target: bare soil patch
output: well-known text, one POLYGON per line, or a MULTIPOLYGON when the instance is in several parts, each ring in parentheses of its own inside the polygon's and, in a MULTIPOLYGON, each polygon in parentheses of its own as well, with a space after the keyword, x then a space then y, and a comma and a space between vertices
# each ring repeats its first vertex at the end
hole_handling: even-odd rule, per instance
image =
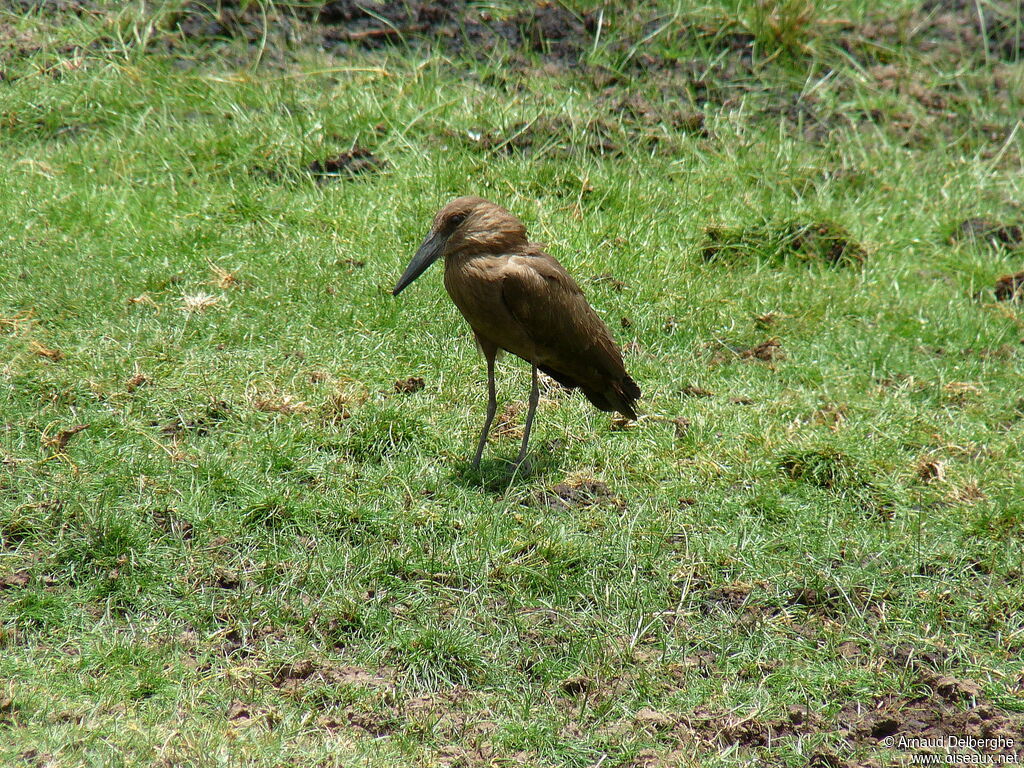
POLYGON ((1024 224, 1018 223, 1003 223, 982 217, 973 217, 963 221, 956 226, 950 236, 952 242, 985 243, 995 246, 1003 246, 1013 249, 1024 247, 1024 224))
POLYGON ((614 494, 607 484, 601 481, 593 479, 583 479, 568 483, 559 483, 550 489, 540 490, 531 497, 531 506, 546 507, 553 510, 564 510, 594 506, 608 505, 620 508, 625 508, 625 502, 614 494))
MULTIPOLYGON (((847 747, 839 751, 848 754, 889 750, 910 754, 928 752, 928 748, 899 749, 899 738, 934 741, 950 737, 990 740, 981 751, 988 755, 1024 755, 1024 715, 1008 712, 989 702, 976 681, 933 672, 928 661, 939 657, 926 653, 911 664, 918 670, 925 693, 915 699, 889 694, 878 697, 868 704, 848 703, 832 716, 822 714, 800 705, 792 705, 780 716, 769 717, 732 711, 725 713, 701 706, 686 714, 662 711, 646 707, 636 711, 631 724, 669 742, 662 751, 649 751, 641 765, 664 765, 656 761, 685 745, 704 744, 717 751, 737 747, 748 750, 778 747, 778 743, 823 734, 840 734, 847 747)), ((820 749, 811 756, 810 765, 822 768, 849 768, 880 765, 874 760, 851 762, 846 756, 820 749)), ((745 601, 747 590, 737 588, 725 598, 731 602, 745 601)), ((892 661, 901 665, 903 649, 891 649, 892 661)), ((856 653, 844 654, 845 658, 859 658, 861 649, 855 648, 856 653)))
POLYGON ((390 670, 379 672, 373 672, 362 667, 349 665, 339 665, 333 662, 307 658, 279 666, 273 674, 273 682, 276 687, 286 692, 295 693, 310 684, 344 685, 387 690, 392 689, 394 684, 390 676, 390 670))

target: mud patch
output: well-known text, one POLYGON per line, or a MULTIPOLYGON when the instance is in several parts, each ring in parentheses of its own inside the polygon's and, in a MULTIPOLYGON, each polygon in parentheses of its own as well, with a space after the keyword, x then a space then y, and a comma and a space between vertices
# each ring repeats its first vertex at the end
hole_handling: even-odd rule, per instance
POLYGON ((307 170, 319 185, 338 180, 352 180, 359 176, 378 173, 387 168, 387 162, 373 154, 370 150, 362 147, 357 146, 352 149, 321 160, 314 161, 307 166, 307 170))
POLYGON ((353 0, 338 0, 323 4, 316 20, 325 27, 324 47, 330 50, 352 48, 373 49, 391 45, 432 42, 452 53, 469 53, 480 58, 486 58, 501 45, 518 54, 533 53, 548 63, 564 66, 576 64, 593 41, 592 31, 596 30, 597 16, 591 12, 578 16, 559 3, 543 2, 523 9, 505 18, 500 18, 463 0, 427 0, 423 2, 396 0, 371 5, 353 0))
POLYGON ((243 0, 223 0, 214 4, 202 2, 188 2, 168 20, 167 26, 184 40, 194 43, 209 43, 221 40, 240 39, 252 44, 259 43, 267 31, 271 29, 276 33, 285 32, 294 29, 297 20, 293 14, 286 13, 274 5, 266 7, 243 0))
POLYGON ((756 259, 771 264, 782 264, 790 261, 819 262, 838 267, 856 266, 863 263, 867 255, 866 249, 852 238, 844 228, 832 222, 824 221, 805 223, 788 221, 741 227, 710 226, 706 228, 700 254, 705 261, 738 261, 756 259))
POLYGON ((560 511, 597 506, 613 506, 621 509, 625 507, 625 502, 614 494, 606 483, 592 479, 583 479, 568 483, 560 483, 551 488, 538 491, 530 499, 530 505, 560 511))

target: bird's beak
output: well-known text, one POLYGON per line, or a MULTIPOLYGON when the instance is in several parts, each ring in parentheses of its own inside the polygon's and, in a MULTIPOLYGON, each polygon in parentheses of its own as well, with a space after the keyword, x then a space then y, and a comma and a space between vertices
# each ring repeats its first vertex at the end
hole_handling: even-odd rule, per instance
POLYGON ((393 290, 392 294, 396 296, 418 277, 435 261, 442 255, 447 238, 439 231, 431 233, 420 246, 393 290))

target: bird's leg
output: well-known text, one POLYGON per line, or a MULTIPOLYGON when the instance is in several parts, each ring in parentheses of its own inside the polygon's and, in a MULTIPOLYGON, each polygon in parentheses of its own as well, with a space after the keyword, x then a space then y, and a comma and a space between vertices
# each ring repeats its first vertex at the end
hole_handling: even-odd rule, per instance
POLYGON ((523 465, 527 452, 527 448, 533 421, 539 400, 539 389, 538 370, 536 366, 532 366, 532 384, 528 410, 524 427, 523 439, 521 449, 515 463, 517 467, 523 465))
POLYGON ((487 414, 478 445, 472 464, 474 469, 478 469, 491 425, 495 415, 497 407, 495 377, 495 364, 496 350, 489 350, 481 345, 487 361, 488 381, 488 399, 487 414))

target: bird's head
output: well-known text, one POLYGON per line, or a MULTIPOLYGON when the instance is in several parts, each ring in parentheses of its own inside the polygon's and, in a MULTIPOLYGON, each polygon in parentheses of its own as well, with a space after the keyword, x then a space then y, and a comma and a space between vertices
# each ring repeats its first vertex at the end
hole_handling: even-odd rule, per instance
POLYGON ((525 227, 521 221, 502 207, 478 197, 468 196, 455 199, 442 208, 435 217, 430 231, 393 290, 393 295, 397 295, 416 279, 437 259, 460 253, 509 253, 528 243, 525 227))

